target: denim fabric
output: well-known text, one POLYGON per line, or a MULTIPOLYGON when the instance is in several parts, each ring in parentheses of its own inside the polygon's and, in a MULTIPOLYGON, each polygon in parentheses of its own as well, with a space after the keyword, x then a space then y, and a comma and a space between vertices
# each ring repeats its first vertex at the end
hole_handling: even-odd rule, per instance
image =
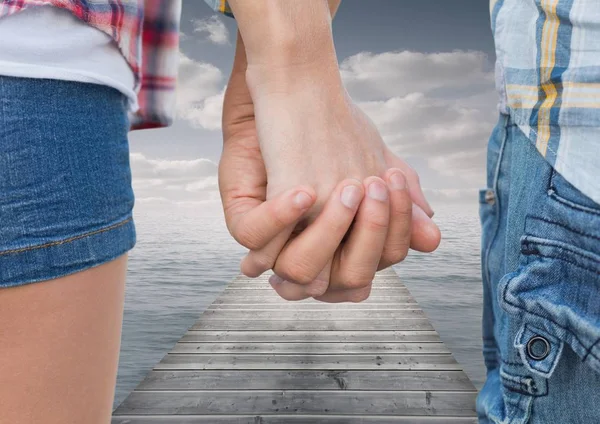
POLYGON ((106 86, 67 81, 19 78, 0 76, 0 288, 20 285, 59 277, 89 268, 116 258, 132 248, 135 243, 135 229, 132 217, 132 210, 134 203, 129 162, 127 103, 126 97, 116 90, 106 86))
POLYGON ((487 380, 477 399, 477 409, 481 423, 523 424, 528 423, 592 424, 600 422, 600 206, 572 186, 547 162, 517 125, 506 115, 502 115, 489 141, 488 158, 488 187, 480 193, 480 213, 482 225, 482 273, 484 288, 483 335, 487 380))

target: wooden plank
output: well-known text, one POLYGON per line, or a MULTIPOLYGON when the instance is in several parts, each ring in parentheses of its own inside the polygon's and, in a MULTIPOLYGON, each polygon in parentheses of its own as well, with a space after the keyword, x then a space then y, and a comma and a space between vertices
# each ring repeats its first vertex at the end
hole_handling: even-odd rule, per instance
POLYGON ((332 370, 462 370, 451 355, 433 354, 429 355, 369 354, 337 355, 283 355, 261 354, 168 354, 155 366, 155 370, 211 370, 223 369, 236 370, 247 369, 332 370))
POLYGON ((282 320, 275 321, 269 320, 255 320, 242 322, 229 320, 204 320, 202 319, 194 324, 191 329, 198 330, 237 330, 241 328, 248 330, 294 331, 300 330, 307 331, 342 331, 365 330, 386 330, 392 328, 396 330, 433 330, 433 328, 428 320, 423 318, 416 319, 378 320, 350 320, 340 321, 282 320))
POLYGON ((478 424, 477 418, 459 417, 390 416, 384 417, 380 416, 318 415, 225 415, 184 416, 180 415, 174 416, 142 416, 124 415, 113 417, 111 424, 280 424, 284 423, 289 424, 478 424))
POLYGON ((163 414, 177 415, 182 414, 196 415, 217 414, 225 412, 231 414, 275 414, 279 413, 302 414, 372 414, 383 415, 472 416, 475 411, 475 392, 423 391, 326 391, 243 391, 134 391, 114 414, 119 415, 121 410, 140 415, 163 414))
POLYGON ((253 311, 231 310, 206 310, 202 316, 203 321, 214 319, 244 320, 334 320, 401 319, 407 319, 422 318, 426 316, 421 309, 406 309, 397 311, 380 311, 376 310, 364 311, 346 311, 342 310, 332 311, 316 311, 309 313, 303 311, 291 310, 269 311, 253 311))
POLYGON ((434 331, 248 331, 244 330, 230 331, 213 331, 189 330, 179 342, 215 342, 219 341, 226 342, 261 342, 265 343, 300 342, 321 342, 325 343, 336 342, 409 342, 440 342, 439 335, 434 331))
POLYGON ((322 354, 384 353, 389 354, 449 354, 450 352, 443 343, 331 343, 313 342, 291 343, 226 343, 222 342, 212 343, 202 342, 204 343, 178 343, 171 352, 175 354, 209 354, 226 353, 237 354, 250 353, 257 354, 261 353, 272 354, 303 354, 307 355, 322 354))
POLYGON ((265 424, 286 423, 364 424, 369 423, 442 424, 476 423, 475 388, 439 337, 410 293, 392 269, 377 274, 370 299, 360 303, 329 304, 309 299, 293 303, 280 298, 267 283, 268 275, 255 279, 238 276, 115 412, 112 424, 237 423, 265 424))
POLYGON ((376 372, 370 371, 317 371, 301 370, 297 371, 281 370, 259 370, 239 371, 221 370, 215 371, 208 370, 204 371, 152 371, 135 390, 309 390, 374 390, 378 391, 389 390, 433 390, 473 391, 476 389, 463 371, 394 371, 384 370, 376 372))

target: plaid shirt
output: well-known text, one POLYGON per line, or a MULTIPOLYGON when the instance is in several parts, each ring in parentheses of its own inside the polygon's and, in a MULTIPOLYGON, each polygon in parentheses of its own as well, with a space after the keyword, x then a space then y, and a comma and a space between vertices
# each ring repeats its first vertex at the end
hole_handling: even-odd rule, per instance
POLYGON ((222 13, 228 16, 233 17, 233 14, 227 0, 205 0, 206 3, 214 10, 222 13))
POLYGON ((178 65, 179 21, 181 10, 181 0, 17 0, 3 0, 0 4, 0 17, 12 14, 29 7, 50 5, 68 10, 78 18, 112 37, 134 72, 136 84, 134 88, 138 95, 139 110, 130 116, 132 129, 140 129, 169 126, 172 122, 175 106, 175 93, 178 65))
POLYGON ((497 54, 497 87, 500 94, 500 112, 509 115, 558 173, 595 202, 600 203, 600 0, 491 0, 490 9, 497 54))

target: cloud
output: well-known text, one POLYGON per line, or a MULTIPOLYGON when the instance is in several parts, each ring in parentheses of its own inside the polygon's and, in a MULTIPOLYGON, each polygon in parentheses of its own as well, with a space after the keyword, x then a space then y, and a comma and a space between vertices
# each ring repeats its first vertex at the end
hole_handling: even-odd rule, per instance
POLYGON ((207 159, 174 160, 160 159, 150 159, 140 153, 131 153, 130 158, 133 180, 133 185, 137 198, 147 202, 199 202, 214 202, 219 200, 218 185, 218 165, 212 161, 207 159))
POLYGON ((188 121, 195 127, 202 128, 213 131, 220 130, 222 127, 222 116, 224 96, 226 87, 222 87, 224 88, 217 94, 206 97, 202 101, 192 105, 186 105, 185 109, 182 110, 181 116, 188 121))
POLYGON ((221 70, 212 64, 195 61, 180 53, 180 59, 177 92, 177 102, 176 106, 178 118, 188 121, 194 128, 203 128, 209 130, 219 130, 221 126, 222 103, 225 90, 224 82, 226 77, 221 70))
POLYGON ((344 60, 341 65, 343 80, 350 94, 378 127, 384 139, 394 152, 410 161, 413 158, 424 160, 428 167, 422 174, 423 183, 435 188, 441 177, 454 176, 455 189, 478 186, 484 182, 485 162, 485 146, 497 117, 497 100, 493 84, 493 72, 485 54, 478 52, 420 53, 406 52, 361 53, 344 60))
POLYGON ((485 87, 489 87, 494 81, 493 73, 488 70, 489 66, 487 57, 483 52, 469 51, 459 51, 439 53, 424 53, 408 51, 377 53, 365 52, 359 53, 344 60, 340 66, 343 79, 349 91, 358 99, 369 99, 374 97, 385 98, 404 96, 413 93, 423 93, 438 89, 457 89, 485 87))
POLYGON ((214 15, 209 18, 192 20, 194 27, 193 32, 202 34, 206 33, 207 38, 212 42, 219 45, 224 45, 229 44, 229 31, 218 15, 214 15))

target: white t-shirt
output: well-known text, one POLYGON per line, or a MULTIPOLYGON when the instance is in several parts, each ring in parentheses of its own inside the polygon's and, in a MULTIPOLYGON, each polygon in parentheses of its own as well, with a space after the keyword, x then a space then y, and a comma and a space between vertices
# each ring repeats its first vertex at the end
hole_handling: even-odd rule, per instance
POLYGON ((0 58, 0 75, 8 76, 67 80, 106 85, 119 90, 129 98, 131 111, 137 110, 137 96, 134 90, 135 78, 132 70, 111 37, 77 18, 65 10, 50 6, 28 8, 18 13, 0 18, 0 58))

